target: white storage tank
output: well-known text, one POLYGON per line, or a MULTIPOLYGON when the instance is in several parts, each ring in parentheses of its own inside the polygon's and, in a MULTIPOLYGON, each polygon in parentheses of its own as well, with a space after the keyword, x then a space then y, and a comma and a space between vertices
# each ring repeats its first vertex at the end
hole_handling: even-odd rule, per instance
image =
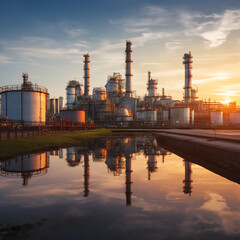
POLYGON ((190 121, 193 126, 194 124, 194 120, 195 114, 194 110, 191 110, 190 115, 191 113, 190 118, 191 116, 190 121))
POLYGON ((137 114, 137 119, 140 121, 144 121, 146 117, 145 116, 145 112, 143 111, 138 111, 137 114))
POLYGON ((139 121, 147 121, 151 122, 153 121, 157 121, 157 111, 155 110, 148 110, 146 111, 141 111, 137 112, 137 117, 139 121))
POLYGON ((1 102, 1 115, 4 117, 8 117, 8 119, 18 122, 24 122, 24 124, 36 125, 41 124, 45 124, 46 120, 47 102, 47 90, 45 87, 41 87, 35 84, 35 85, 28 81, 28 75, 23 73, 24 83, 21 85, 15 85, 5 86, 0 88, 0 92, 2 101, 1 102))
POLYGON ((240 112, 233 112, 235 113, 230 113, 230 123, 233 125, 240 125, 240 112))
POLYGON ((174 107, 170 109, 170 119, 171 125, 176 126, 189 125, 190 123, 190 108, 186 107, 174 107))
POLYGON ((63 97, 60 96, 59 99, 59 114, 60 112, 63 108, 63 97))
POLYGON ((55 114, 59 114, 59 99, 55 99, 55 114))
POLYGON ((51 99, 50 100, 50 114, 52 117, 55 113, 55 99, 53 98, 51 99))
POLYGON ((147 121, 157 121, 157 111, 155 110, 148 110, 150 111, 145 111, 146 122, 147 121))
POLYGON ((221 111, 214 111, 216 112, 211 112, 211 125, 214 126, 222 126, 223 124, 223 112, 221 111))
POLYGON ((165 121, 169 121, 169 110, 168 109, 164 109, 162 112, 162 120, 165 121))

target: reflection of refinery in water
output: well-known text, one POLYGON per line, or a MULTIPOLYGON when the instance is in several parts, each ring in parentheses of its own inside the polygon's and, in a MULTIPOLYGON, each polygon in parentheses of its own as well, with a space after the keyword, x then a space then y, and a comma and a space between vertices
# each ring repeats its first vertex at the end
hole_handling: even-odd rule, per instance
POLYGON ((11 159, 3 161, 0 162, 0 174, 1 176, 12 177, 20 178, 24 179, 22 185, 24 186, 28 185, 29 181, 32 177, 35 177, 43 175, 47 173, 49 166, 49 154, 47 153, 43 153, 41 154, 34 154, 26 155, 11 159))
MULTIPOLYGON (((105 162, 109 173, 113 174, 113 176, 120 176, 121 174, 125 174, 125 186, 126 204, 131 206, 132 198, 132 183, 133 185, 132 177, 133 171, 132 166, 132 162, 136 153, 142 153, 146 156, 148 160, 146 162, 147 168, 147 177, 149 181, 151 178, 151 174, 155 173, 158 169, 157 164, 157 159, 161 159, 163 164, 165 156, 172 154, 166 150, 162 148, 157 146, 157 143, 154 137, 145 136, 143 137, 139 137, 133 138, 123 137, 93 140, 93 142, 87 143, 84 145, 77 147, 66 148, 66 159, 68 167, 76 167, 82 164, 83 168, 83 187, 84 197, 88 197, 90 192, 90 154, 92 157, 92 162, 105 162)), ((55 150, 54 155, 62 156, 60 149, 59 153, 55 150)))
POLYGON ((120 72, 115 72, 108 76, 105 88, 95 87, 90 95, 90 53, 84 54, 83 71, 84 87, 78 80, 71 80, 67 83, 66 90, 66 103, 64 107, 63 102, 63 97, 49 99, 49 95, 46 88, 40 87, 29 82, 27 74, 23 74, 23 85, 4 86, 0 88, 1 102, 1 113, 2 117, 8 117, 9 120, 31 122, 45 124, 46 120, 57 121, 63 119, 82 124, 89 123, 101 124, 105 126, 110 126, 134 128, 165 127, 192 126, 224 126, 222 125, 240 126, 240 109, 236 107, 236 102, 229 103, 228 106, 215 101, 199 100, 197 96, 198 88, 193 85, 192 70, 193 58, 191 52, 183 54, 183 62, 185 74, 184 87, 184 96, 182 100, 173 100, 172 97, 165 94, 165 90, 163 87, 160 95, 158 92, 158 85, 160 85, 160 81, 151 77, 151 72, 146 73, 147 79, 147 94, 143 97, 137 97, 135 92, 132 88, 132 81, 133 77, 132 70, 132 43, 127 40, 125 51, 125 80, 120 72))
MULTIPOLYGON (((61 159, 65 158, 68 166, 72 168, 82 166, 83 168, 83 196, 88 198, 90 191, 90 158, 94 162, 101 162, 106 164, 109 173, 113 174, 113 176, 120 176, 121 174, 125 174, 126 198, 126 204, 131 206, 132 196, 132 187, 133 183, 132 178, 133 171, 132 166, 132 162, 135 158, 135 154, 143 154, 146 158, 146 178, 151 181, 151 176, 159 170, 158 161, 160 159, 163 165, 165 157, 171 154, 171 153, 161 147, 157 146, 156 138, 147 136, 138 136, 140 137, 130 138, 125 137, 117 138, 99 139, 88 142, 84 145, 76 147, 71 147, 67 148, 65 154, 63 153, 63 149, 55 150, 49 153, 35 154, 31 154, 0 162, 0 175, 8 177, 17 177, 23 179, 23 185, 26 186, 31 178, 35 176, 40 176, 47 173, 49 166, 49 155, 56 156, 61 159)), ((183 189, 183 193, 191 195, 192 189, 191 163, 187 161, 184 161, 185 167, 185 178, 183 181, 184 185, 183 189)))

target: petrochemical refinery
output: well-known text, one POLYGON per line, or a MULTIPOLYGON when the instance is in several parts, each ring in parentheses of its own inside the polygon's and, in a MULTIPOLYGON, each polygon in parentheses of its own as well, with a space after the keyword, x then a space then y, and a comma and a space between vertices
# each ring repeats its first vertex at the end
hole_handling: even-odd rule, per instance
POLYGON ((131 41, 126 41, 125 56, 125 80, 120 72, 115 72, 108 76, 105 88, 97 87, 93 88, 91 96, 90 91, 90 54, 88 53, 83 55, 84 90, 82 84, 76 80, 71 80, 67 82, 66 89, 66 104, 64 105, 63 97, 55 98, 50 98, 47 88, 32 84, 28 79, 28 74, 23 73, 23 83, 19 85, 4 86, 0 88, 1 102, 1 122, 10 121, 14 124, 35 125, 42 125, 60 122, 62 120, 70 121, 74 124, 98 124, 105 127, 130 128, 199 127, 224 126, 240 126, 240 109, 237 108, 236 102, 232 102, 227 105, 214 101, 214 102, 199 100, 197 96, 198 89, 192 83, 192 70, 193 58, 191 52, 184 54, 183 59, 184 70, 185 70, 184 95, 183 99, 175 100, 169 95, 165 95, 165 89, 161 88, 161 94, 158 94, 158 80, 153 78, 150 71, 146 73, 147 79, 147 94, 143 97, 136 97, 132 88, 132 82, 133 78, 132 69, 132 45, 131 41))

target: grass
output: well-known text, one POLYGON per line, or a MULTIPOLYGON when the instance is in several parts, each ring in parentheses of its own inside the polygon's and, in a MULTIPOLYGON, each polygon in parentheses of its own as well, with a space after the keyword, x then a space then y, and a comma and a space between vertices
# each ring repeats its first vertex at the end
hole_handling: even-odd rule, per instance
POLYGON ((75 132, 59 134, 55 134, 44 136, 37 136, 20 139, 4 140, 0 141, 0 159, 5 159, 25 154, 29 153, 40 152, 46 150, 51 150, 56 149, 60 147, 64 147, 76 145, 80 144, 84 141, 90 139, 96 138, 113 135, 112 130, 108 129, 98 129, 94 130, 78 131, 75 132))

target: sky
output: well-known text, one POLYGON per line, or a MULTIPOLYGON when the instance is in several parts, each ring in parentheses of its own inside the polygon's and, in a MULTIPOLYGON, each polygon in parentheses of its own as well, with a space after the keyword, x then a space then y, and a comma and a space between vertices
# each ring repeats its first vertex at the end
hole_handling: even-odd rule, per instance
POLYGON ((94 87, 105 87, 108 76, 119 71, 125 78, 125 50, 126 40, 132 41, 132 70, 133 74, 132 87, 138 97, 147 94, 147 75, 150 70, 153 78, 158 80, 158 93, 161 94, 161 89, 165 87, 165 93, 172 96, 175 100, 183 98, 184 74, 183 57, 184 53, 191 51, 193 58, 193 86, 198 89, 198 99, 212 100, 227 102, 231 100, 240 103, 240 0, 213 0, 209 1, 183 0, 120 0, 90 0, 86 1, 68 0, 0 0, 0 86, 22 83, 22 73, 26 71, 29 75, 29 80, 41 86, 47 87, 51 97, 66 96, 65 88, 69 80, 79 80, 83 85, 83 54, 90 52, 90 94, 94 87))

